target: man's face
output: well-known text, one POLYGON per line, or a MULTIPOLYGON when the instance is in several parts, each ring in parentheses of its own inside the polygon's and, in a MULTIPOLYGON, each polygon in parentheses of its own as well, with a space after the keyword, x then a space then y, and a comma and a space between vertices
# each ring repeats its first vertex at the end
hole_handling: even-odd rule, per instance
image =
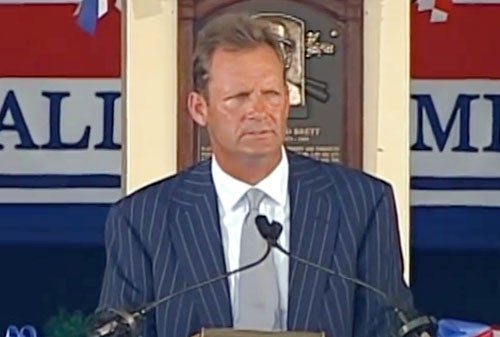
POLYGON ((237 51, 230 51, 220 48, 214 52, 209 73, 207 100, 200 95, 196 97, 191 96, 189 104, 191 114, 197 123, 208 128, 212 149, 217 158, 228 160, 250 160, 276 156, 280 156, 281 146, 284 140, 289 109, 288 96, 288 90, 284 81, 283 66, 271 47, 263 45, 258 47, 237 51))

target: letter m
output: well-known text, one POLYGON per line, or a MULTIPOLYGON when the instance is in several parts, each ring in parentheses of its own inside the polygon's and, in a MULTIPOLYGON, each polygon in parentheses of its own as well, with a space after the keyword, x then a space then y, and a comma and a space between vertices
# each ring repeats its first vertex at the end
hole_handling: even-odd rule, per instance
POLYGON ((470 95, 460 94, 457 98, 451 115, 443 128, 434 104, 431 95, 427 94, 411 95, 411 99, 416 100, 417 106, 417 123, 416 142, 411 146, 411 150, 418 151, 433 151, 432 147, 425 143, 424 130, 424 115, 426 115, 434 138, 441 153, 445 147, 458 115, 459 117, 459 144, 451 149, 455 152, 478 152, 478 148, 474 147, 470 145, 470 118, 471 102, 479 98, 479 95, 470 95))

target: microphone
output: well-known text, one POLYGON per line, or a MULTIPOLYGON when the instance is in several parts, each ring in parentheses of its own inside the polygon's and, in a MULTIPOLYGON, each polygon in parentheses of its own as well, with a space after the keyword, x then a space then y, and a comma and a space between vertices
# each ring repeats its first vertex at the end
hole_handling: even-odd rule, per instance
MULTIPOLYGON (((269 256, 272 247, 268 242, 267 249, 261 258, 256 261, 231 271, 183 289, 166 296, 156 301, 150 303, 135 311, 131 312, 109 308, 100 312, 95 316, 100 316, 100 321, 90 334, 87 337, 99 337, 120 336, 126 334, 134 335, 138 327, 140 322, 150 311, 176 297, 211 284, 229 277, 234 274, 239 273, 252 268, 263 262, 269 256)), ((275 228, 272 233, 275 235, 275 228)), ((276 237, 276 241, 279 236, 279 233, 276 237)))
POLYGON ((274 220, 271 224, 265 215, 258 215, 255 220, 259 232, 268 243, 269 246, 274 247, 292 259, 297 261, 305 265, 312 267, 350 282, 369 290, 379 295, 393 308, 396 315, 403 325, 398 330, 398 337, 431 337, 436 336, 437 328, 437 322, 435 318, 430 316, 420 315, 416 312, 405 312, 383 291, 358 279, 347 276, 341 273, 322 266, 313 262, 306 260, 294 255, 287 251, 278 243, 278 239, 282 231, 282 225, 274 220))

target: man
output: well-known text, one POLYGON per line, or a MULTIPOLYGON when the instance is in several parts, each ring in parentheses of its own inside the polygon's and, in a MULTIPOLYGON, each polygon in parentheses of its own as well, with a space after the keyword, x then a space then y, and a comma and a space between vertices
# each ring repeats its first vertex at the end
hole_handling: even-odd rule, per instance
MULTIPOLYGON (((99 308, 114 307, 132 309, 242 266, 245 257, 265 240, 258 241, 253 218, 258 213, 282 224, 284 229, 278 241, 293 254, 363 281, 382 290, 402 306, 411 306, 411 296, 402 279, 402 264, 392 190, 387 184, 358 171, 309 159, 286 151, 283 145, 289 108, 284 65, 279 43, 264 23, 239 15, 224 15, 211 22, 201 31, 197 41, 194 64, 194 90, 188 97, 189 112, 195 122, 208 130, 213 152, 212 159, 145 188, 123 199, 111 209, 106 229, 107 263, 99 308), (254 195, 260 195, 261 201, 252 204, 254 195)), ((176 297, 156 309, 143 324, 143 337, 187 337, 204 327, 233 327, 241 329, 323 331, 330 337, 387 336, 395 329, 395 317, 389 304, 379 295, 339 278, 291 260, 281 253, 273 251, 273 255, 256 268, 176 297)))

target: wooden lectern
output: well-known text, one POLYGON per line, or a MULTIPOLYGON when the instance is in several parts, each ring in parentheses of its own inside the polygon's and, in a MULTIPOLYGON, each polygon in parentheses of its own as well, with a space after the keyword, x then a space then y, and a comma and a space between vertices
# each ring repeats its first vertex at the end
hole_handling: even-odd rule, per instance
POLYGON ((208 329, 202 328, 202 330, 197 334, 192 337, 325 337, 324 332, 308 332, 286 331, 263 331, 241 330, 227 329, 229 328, 221 329, 208 329))

